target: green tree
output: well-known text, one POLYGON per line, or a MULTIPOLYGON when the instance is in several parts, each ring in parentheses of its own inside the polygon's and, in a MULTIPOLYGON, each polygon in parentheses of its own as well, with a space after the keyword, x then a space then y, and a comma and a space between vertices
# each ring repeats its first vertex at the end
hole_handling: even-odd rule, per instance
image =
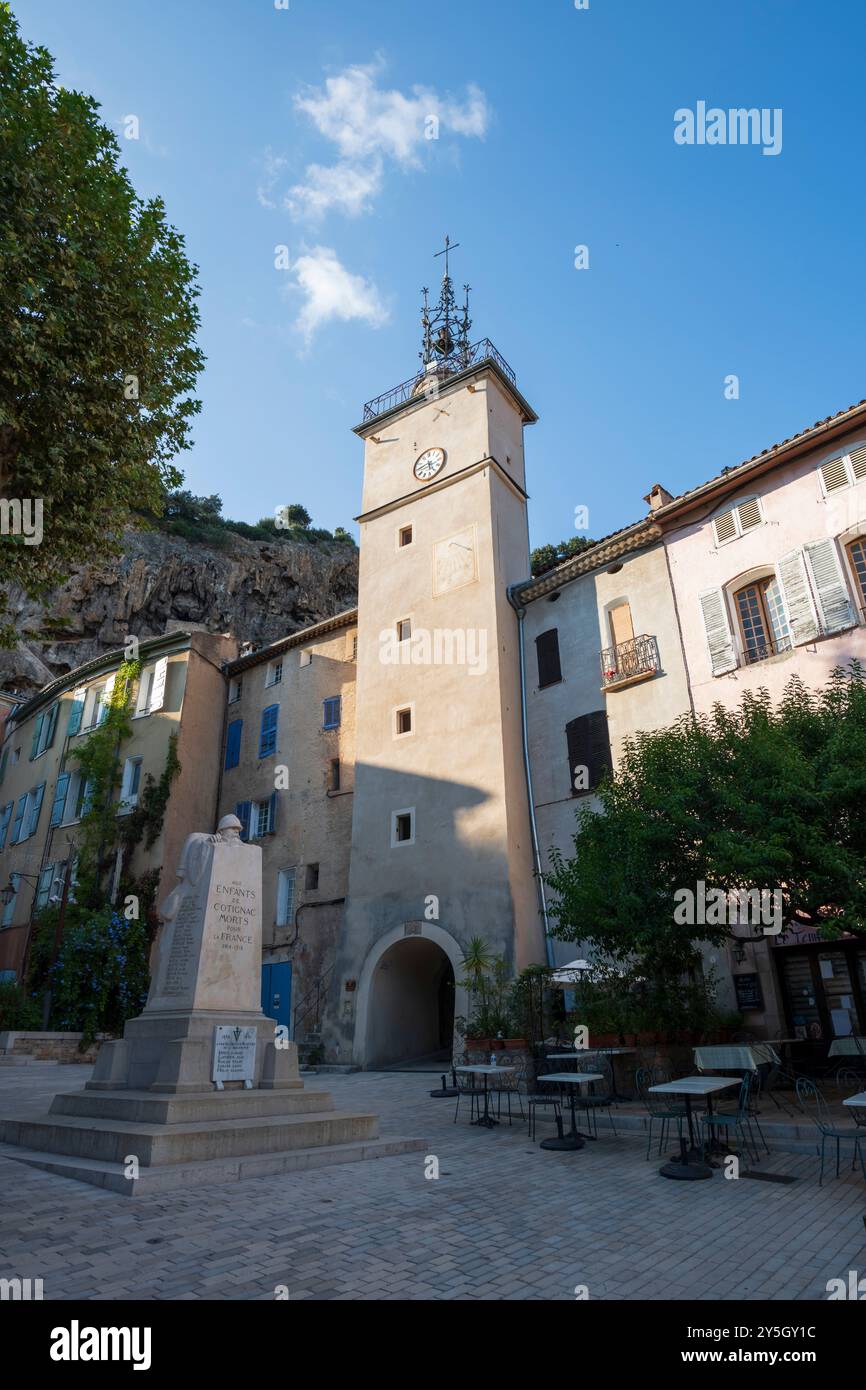
MULTIPOLYGON (((166 221, 162 200, 141 201, 129 181, 114 134, 101 121, 93 98, 58 86, 48 50, 24 42, 8 4, 0 4, 0 338, 0 491, 6 498, 43 499, 43 543, 25 546, 22 537, 4 537, 0 543, 0 579, 37 597, 66 576, 70 565, 119 546, 120 532, 134 510, 160 512, 164 491, 181 481, 172 459, 189 444, 190 421, 201 405, 189 396, 205 361, 194 340, 198 325, 196 269, 186 258, 183 239, 166 221)), ((16 639, 8 622, 0 627, 0 643, 16 639)), ((0 596, 0 624, 6 603, 0 596)))
POLYGON ((530 556, 531 572, 533 576, 537 576, 581 552, 595 543, 590 539, 583 536, 575 536, 556 544, 547 544, 532 551, 530 556))
POLYGON ((866 686, 857 661, 834 671, 824 691, 813 693, 795 676, 775 709, 766 690, 747 692, 734 711, 718 705, 705 717, 684 716, 673 727, 627 740, 617 772, 598 788, 599 808, 581 807, 572 857, 555 854, 548 882, 554 894, 551 909, 558 938, 593 945, 604 963, 632 973, 649 999, 671 998, 698 968, 701 942, 720 944, 732 933, 727 922, 676 922, 677 890, 711 889, 780 892, 783 919, 811 924, 828 939, 845 930, 866 934, 866 820, 862 813, 866 788, 866 686))

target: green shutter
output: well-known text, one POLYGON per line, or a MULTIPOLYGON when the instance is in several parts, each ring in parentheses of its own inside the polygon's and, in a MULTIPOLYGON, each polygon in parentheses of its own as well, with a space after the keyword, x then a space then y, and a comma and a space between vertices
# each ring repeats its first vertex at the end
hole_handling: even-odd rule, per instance
POLYGON ((40 737, 43 724, 45 717, 44 713, 38 716, 34 729, 29 757, 31 761, 37 756, 40 737))

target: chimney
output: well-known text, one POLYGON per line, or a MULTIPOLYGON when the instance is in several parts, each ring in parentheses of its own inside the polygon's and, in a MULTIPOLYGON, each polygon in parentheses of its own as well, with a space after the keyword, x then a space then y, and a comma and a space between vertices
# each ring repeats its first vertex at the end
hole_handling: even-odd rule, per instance
POLYGON ((655 483, 644 499, 649 505, 651 514, 655 514, 664 506, 674 500, 672 494, 664 487, 659 483, 655 483))

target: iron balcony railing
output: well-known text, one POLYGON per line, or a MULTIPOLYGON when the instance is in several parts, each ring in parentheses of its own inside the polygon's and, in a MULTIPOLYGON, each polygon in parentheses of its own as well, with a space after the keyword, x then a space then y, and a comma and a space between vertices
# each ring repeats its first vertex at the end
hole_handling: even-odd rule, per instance
POLYGON ((605 689, 652 676, 661 669, 656 639, 654 636, 641 635, 623 643, 602 650, 600 656, 602 679, 602 687, 605 689))
MULTIPOLYGON (((489 360, 495 363, 511 383, 516 385, 516 374, 489 339, 484 338, 464 351, 456 351, 448 356, 436 359, 439 373, 452 375, 489 360)), ((367 422, 410 399, 413 395, 423 393, 427 379, 427 373, 420 372, 389 391, 367 402, 363 408, 363 422, 367 422)))
POLYGON ((792 648, 792 641, 789 636, 780 640, 767 636, 759 641, 751 640, 748 646, 744 648, 740 665, 750 665, 770 658, 792 648))

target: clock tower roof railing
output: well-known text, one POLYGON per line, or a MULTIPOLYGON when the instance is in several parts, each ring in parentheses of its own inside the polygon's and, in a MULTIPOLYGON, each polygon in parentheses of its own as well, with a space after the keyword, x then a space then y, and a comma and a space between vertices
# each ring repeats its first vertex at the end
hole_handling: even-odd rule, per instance
POLYGON ((429 392, 429 382, 432 378, 441 386, 468 370, 476 368, 485 362, 490 362, 496 366, 510 385, 516 389, 516 374, 491 341, 485 338, 470 346, 458 350, 446 357, 439 357, 428 370, 422 370, 410 378, 364 404, 362 424, 365 426, 378 417, 398 407, 415 397, 421 397, 429 392))

